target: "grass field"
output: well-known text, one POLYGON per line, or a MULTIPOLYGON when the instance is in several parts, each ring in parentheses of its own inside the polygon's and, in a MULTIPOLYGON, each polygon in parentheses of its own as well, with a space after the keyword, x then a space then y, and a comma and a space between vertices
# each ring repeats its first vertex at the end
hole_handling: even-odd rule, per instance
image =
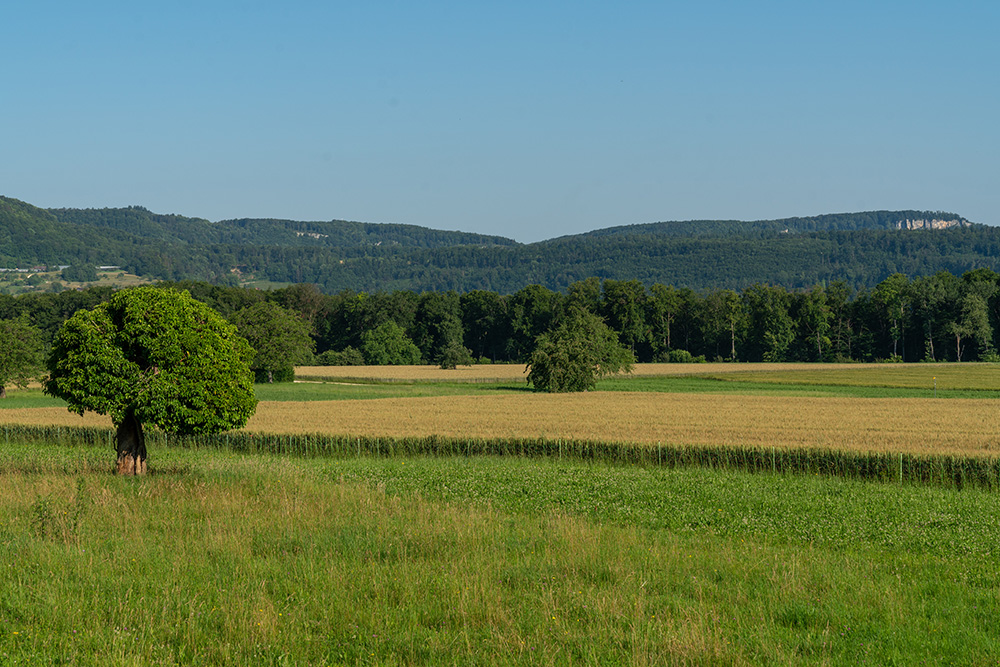
POLYGON ((941 392, 964 390, 996 392, 1000 387, 1000 364, 974 363, 970 364, 908 364, 868 365, 864 366, 842 365, 831 368, 815 368, 793 369, 777 368, 746 370, 724 373, 709 372, 708 376, 730 381, 809 385, 900 388, 915 389, 930 393, 936 389, 941 392))
POLYGON ((1000 534, 993 493, 848 482, 834 479, 697 470, 671 471, 525 459, 297 459, 175 449, 158 451, 161 472, 137 480, 111 476, 105 448, 0 447, 6 465, 0 492, 0 657, 3 664, 380 665, 435 664, 991 664, 1000 649, 995 619, 1000 609, 1000 578, 994 561, 1000 534), (19 473, 18 461, 31 470, 47 462, 54 472, 19 473))
POLYGON ((81 282, 64 281, 59 271, 37 273, 44 281, 34 286, 23 284, 27 274, 10 272, 0 273, 0 293, 19 294, 49 291, 53 282, 60 282, 64 289, 85 289, 91 287, 110 287, 117 289, 153 283, 153 280, 115 270, 117 271, 99 271, 97 280, 85 283, 81 282))
MULTIPOLYGON (((996 490, 860 481, 815 474, 746 473, 739 470, 642 466, 567 458, 284 455, 246 454, 221 444, 196 448, 159 444, 151 450, 150 476, 134 479, 112 476, 112 447, 18 442, 16 423, 111 426, 106 417, 71 415, 62 404, 34 390, 12 391, 0 411, 0 664, 198 665, 663 664, 995 664, 999 654, 1000 532, 996 490)), ((529 393, 508 368, 472 379, 427 367, 383 378, 371 376, 309 382, 256 388, 261 404, 247 429, 259 433, 336 433, 389 437, 585 439, 634 443, 639 447, 683 445, 902 452, 996 458, 1000 417, 1000 381, 993 366, 761 366, 731 365, 652 366, 630 378, 609 380, 585 395, 549 395, 529 393), (940 381, 938 399, 925 385, 928 371, 940 381)))

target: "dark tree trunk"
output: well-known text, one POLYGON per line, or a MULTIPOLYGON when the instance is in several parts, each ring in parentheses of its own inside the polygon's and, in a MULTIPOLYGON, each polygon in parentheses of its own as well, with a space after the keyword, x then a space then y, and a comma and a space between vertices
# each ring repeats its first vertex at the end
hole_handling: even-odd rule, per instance
POLYGON ((136 419, 133 411, 129 410, 117 428, 116 438, 117 442, 117 473, 124 475, 142 475, 146 473, 146 462, 147 456, 141 422, 136 419))
POLYGON ((0 399, 6 398, 7 394, 5 387, 6 386, 0 385, 0 399))

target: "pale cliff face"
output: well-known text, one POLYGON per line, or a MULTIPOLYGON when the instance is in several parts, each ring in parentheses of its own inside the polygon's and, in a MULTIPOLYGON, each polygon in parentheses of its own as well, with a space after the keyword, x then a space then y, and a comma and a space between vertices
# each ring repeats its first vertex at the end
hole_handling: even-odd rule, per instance
POLYGON ((970 223, 961 219, 944 220, 938 219, 925 220, 927 219, 918 219, 916 220, 905 220, 896 222, 896 229, 907 229, 911 230, 918 229, 945 229, 953 227, 966 226, 970 223))

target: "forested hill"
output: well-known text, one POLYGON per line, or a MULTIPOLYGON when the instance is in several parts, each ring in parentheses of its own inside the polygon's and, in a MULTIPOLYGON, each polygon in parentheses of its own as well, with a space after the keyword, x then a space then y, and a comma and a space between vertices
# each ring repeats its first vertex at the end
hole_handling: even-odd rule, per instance
POLYGON ((904 211, 876 211, 857 213, 830 214, 811 217, 797 217, 774 220, 747 221, 721 220, 673 221, 611 227, 577 235, 581 237, 596 237, 630 235, 659 236, 734 236, 758 238, 780 234, 833 231, 921 229, 945 229, 973 225, 968 220, 952 212, 904 211))
POLYGON ((957 214, 927 211, 883 211, 752 222, 726 221, 665 222, 616 227, 524 245, 502 237, 437 230, 409 225, 336 221, 324 222, 249 219, 212 222, 203 219, 153 213, 142 207, 107 209, 41 209, 15 199, 0 197, 0 268, 80 264, 113 265, 150 278, 173 280, 306 282, 318 284, 325 292, 396 290, 428 291, 484 289, 508 294, 535 283, 560 291, 577 281, 592 277, 659 283, 695 289, 744 288, 757 282, 795 288, 843 279, 855 287, 871 287, 896 272, 918 277, 946 270, 956 275, 984 266, 1000 272, 1000 229, 967 221, 957 214))
POLYGON ((309 222, 269 219, 239 219, 212 223, 203 219, 153 213, 143 207, 134 206, 126 208, 87 209, 52 209, 48 210, 57 220, 78 225, 123 231, 141 238, 189 244, 220 244, 262 246, 313 246, 335 248, 389 245, 402 247, 427 248, 473 245, 515 245, 515 241, 502 237, 462 232, 437 230, 413 225, 364 223, 347 221, 309 222))

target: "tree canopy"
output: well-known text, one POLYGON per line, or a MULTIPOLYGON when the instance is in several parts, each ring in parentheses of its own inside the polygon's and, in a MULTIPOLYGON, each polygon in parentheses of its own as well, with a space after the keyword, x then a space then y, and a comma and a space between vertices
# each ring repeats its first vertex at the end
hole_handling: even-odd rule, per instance
POLYGON ((63 269, 60 274, 63 280, 71 282, 92 282, 98 280, 98 274, 96 269, 93 265, 87 264, 75 264, 63 269))
MULTIPOLYGON (((741 290, 695 290, 656 283, 644 285, 612 281, 607 290, 596 276, 572 284, 564 294, 534 284, 508 296, 479 289, 459 296, 456 323, 452 298, 435 300, 408 290, 361 293, 348 290, 329 296, 306 284, 269 291, 193 282, 160 284, 161 288, 186 289, 196 298, 228 316, 250 305, 265 301, 277 303, 311 324, 318 362, 326 364, 384 363, 391 342, 400 344, 393 363, 443 362, 442 352, 457 343, 472 351, 478 361, 529 363, 538 336, 556 326, 571 308, 581 308, 602 317, 632 350, 638 362, 676 361, 684 357, 680 351, 711 360, 762 361, 766 359, 792 361, 1000 361, 1000 274, 980 267, 957 276, 945 271, 914 278, 894 274, 873 289, 853 289, 846 279, 801 290, 761 282, 741 290), (433 356, 412 353, 420 334, 433 356), (617 298, 626 286, 627 307, 617 298), (436 338, 425 333, 447 333, 436 338)), ((58 293, 0 294, 0 320, 24 317, 40 330, 44 344, 50 344, 62 323, 80 309, 92 308, 114 295, 111 287, 92 287, 58 293)))
POLYGON ((372 365, 410 365, 420 363, 420 350, 406 334, 404 330, 392 320, 388 320, 374 329, 363 333, 361 350, 366 363, 372 365))
POLYGON ((68 410, 81 414, 87 410, 110 416, 118 429, 119 472, 144 473, 146 456, 141 424, 151 424, 169 432, 184 434, 219 432, 243 426, 256 407, 249 364, 255 352, 234 327, 209 307, 193 299, 187 292, 143 287, 116 292, 110 300, 90 310, 81 310, 66 321, 56 336, 48 363, 49 377, 45 383, 45 391, 68 402, 68 410))
POLYGON ((622 347, 615 332, 608 327, 600 317, 582 309, 572 308, 555 328, 540 335, 530 358, 530 369, 527 380, 537 391, 558 392, 571 392, 591 390, 595 387, 598 379, 621 372, 630 372, 634 363, 633 352, 622 347))
POLYGON ((439 367, 443 369, 455 369, 460 365, 472 365, 474 361, 470 350, 457 342, 453 342, 441 352, 439 359, 439 367))
POLYGON ((24 314, 15 319, 0 320, 0 398, 6 397, 6 387, 11 384, 18 387, 23 387, 40 375, 44 367, 43 345, 40 331, 29 323, 28 319, 24 314))
POLYGON ((289 381, 293 379, 295 365, 306 363, 312 359, 313 342, 311 336, 312 326, 296 313, 281 307, 272 302, 260 302, 239 310, 230 320, 235 324, 240 335, 257 351, 249 368, 255 372, 257 381, 289 381))

